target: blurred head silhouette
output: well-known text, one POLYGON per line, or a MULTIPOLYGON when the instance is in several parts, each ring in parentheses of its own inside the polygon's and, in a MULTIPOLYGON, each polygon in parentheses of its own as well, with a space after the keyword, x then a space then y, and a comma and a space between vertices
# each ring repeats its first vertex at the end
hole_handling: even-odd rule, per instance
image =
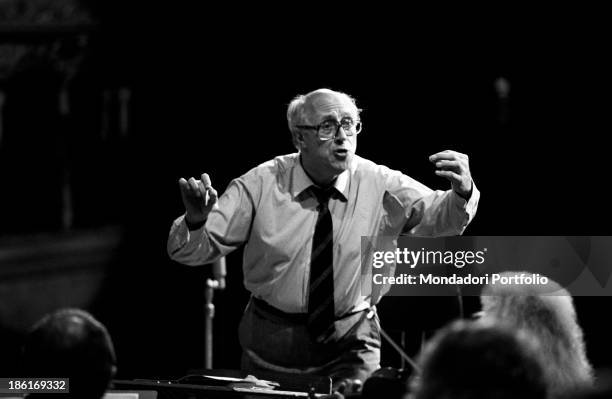
POLYGON ((421 373, 411 379, 411 398, 418 399, 483 399, 487 398, 506 399, 543 399, 547 397, 547 390, 542 363, 537 353, 537 345, 530 341, 520 333, 500 326, 459 320, 441 329, 428 343, 419 357, 421 373))
MULTIPOLYGON (((70 394, 57 394, 63 398, 98 398, 102 397, 116 371, 116 360, 113 345, 106 328, 90 314, 82 310, 74 309, 62 309, 45 316, 33 326, 26 339, 23 350, 24 370, 29 377, 56 377, 69 378, 70 394)), ((41 394, 45 397, 51 397, 50 394, 41 394)))
MULTIPOLYGON (((583 333, 578 324, 572 298, 568 291, 552 280, 548 279, 548 283, 543 285, 531 284, 491 284, 485 287, 481 295, 482 312, 481 317, 482 322, 501 324, 524 332, 537 340, 546 366, 545 370, 551 395, 557 395, 590 384, 592 380, 592 368, 586 357, 583 333)), ((532 275, 524 272, 503 272, 502 276, 511 276, 519 274, 532 275)))

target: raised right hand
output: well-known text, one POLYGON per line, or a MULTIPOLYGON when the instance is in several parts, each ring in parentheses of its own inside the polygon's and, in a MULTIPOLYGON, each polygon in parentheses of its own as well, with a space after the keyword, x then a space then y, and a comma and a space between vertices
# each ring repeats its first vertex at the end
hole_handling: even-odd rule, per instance
POLYGON ((185 206, 185 218, 188 224, 195 225, 204 222, 215 205, 218 197, 217 192, 211 185, 210 177, 205 172, 201 176, 201 180, 197 180, 192 177, 187 180, 184 178, 179 178, 179 185, 184 206, 185 206))

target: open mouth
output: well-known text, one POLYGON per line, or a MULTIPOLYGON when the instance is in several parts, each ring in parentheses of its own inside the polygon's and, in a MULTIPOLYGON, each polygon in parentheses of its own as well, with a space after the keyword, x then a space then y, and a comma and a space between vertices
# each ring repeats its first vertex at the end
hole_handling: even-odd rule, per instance
POLYGON ((348 160, 349 158, 349 150, 344 148, 338 148, 333 151, 334 157, 337 161, 344 162, 348 160))
POLYGON ((334 150, 334 154, 341 156, 346 156, 348 153, 348 149, 340 148, 334 150))

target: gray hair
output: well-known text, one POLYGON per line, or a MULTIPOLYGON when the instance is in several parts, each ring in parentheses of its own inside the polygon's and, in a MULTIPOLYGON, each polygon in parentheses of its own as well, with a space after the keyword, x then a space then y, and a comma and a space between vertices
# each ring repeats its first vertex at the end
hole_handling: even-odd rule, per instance
POLYGON ((524 333, 509 328, 505 326, 482 322, 478 323, 459 319, 439 330, 420 353, 418 362, 421 367, 421 373, 412 375, 409 384, 415 399, 482 398, 512 399, 517 398, 543 399, 547 397, 547 383, 544 370, 545 366, 539 354, 538 342, 531 340, 524 333))
MULTIPOLYGON (((541 354, 545 360, 550 389, 553 394, 592 383, 592 367, 587 359, 582 330, 578 323, 572 298, 569 292, 550 278, 548 284, 542 287, 527 284, 521 285, 486 285, 481 293, 481 301, 484 317, 526 332, 539 341, 541 348, 541 354)), ((503 272, 502 276, 511 276, 523 273, 532 276, 532 274, 524 272, 503 272)))
POLYGON ((291 133, 294 146, 299 150, 295 137, 300 130, 297 125, 309 123, 307 116, 306 109, 308 100, 314 95, 322 93, 333 93, 338 94, 347 98, 355 108, 358 117, 361 110, 357 107, 355 99, 346 93, 335 91, 330 89, 322 88, 310 92, 304 95, 297 95, 289 104, 287 110, 287 116, 288 126, 291 133))

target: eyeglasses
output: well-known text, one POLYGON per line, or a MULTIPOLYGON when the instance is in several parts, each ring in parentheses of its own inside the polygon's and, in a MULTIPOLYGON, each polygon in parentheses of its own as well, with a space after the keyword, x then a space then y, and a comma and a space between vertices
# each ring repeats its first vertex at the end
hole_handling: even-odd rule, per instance
POLYGON ((295 126, 302 129, 317 130, 317 135, 320 140, 325 141, 335 138, 338 134, 341 126, 347 136, 351 136, 359 134, 362 129, 362 123, 359 121, 355 122, 350 118, 343 118, 340 122, 333 120, 326 120, 316 126, 300 125, 295 126))

